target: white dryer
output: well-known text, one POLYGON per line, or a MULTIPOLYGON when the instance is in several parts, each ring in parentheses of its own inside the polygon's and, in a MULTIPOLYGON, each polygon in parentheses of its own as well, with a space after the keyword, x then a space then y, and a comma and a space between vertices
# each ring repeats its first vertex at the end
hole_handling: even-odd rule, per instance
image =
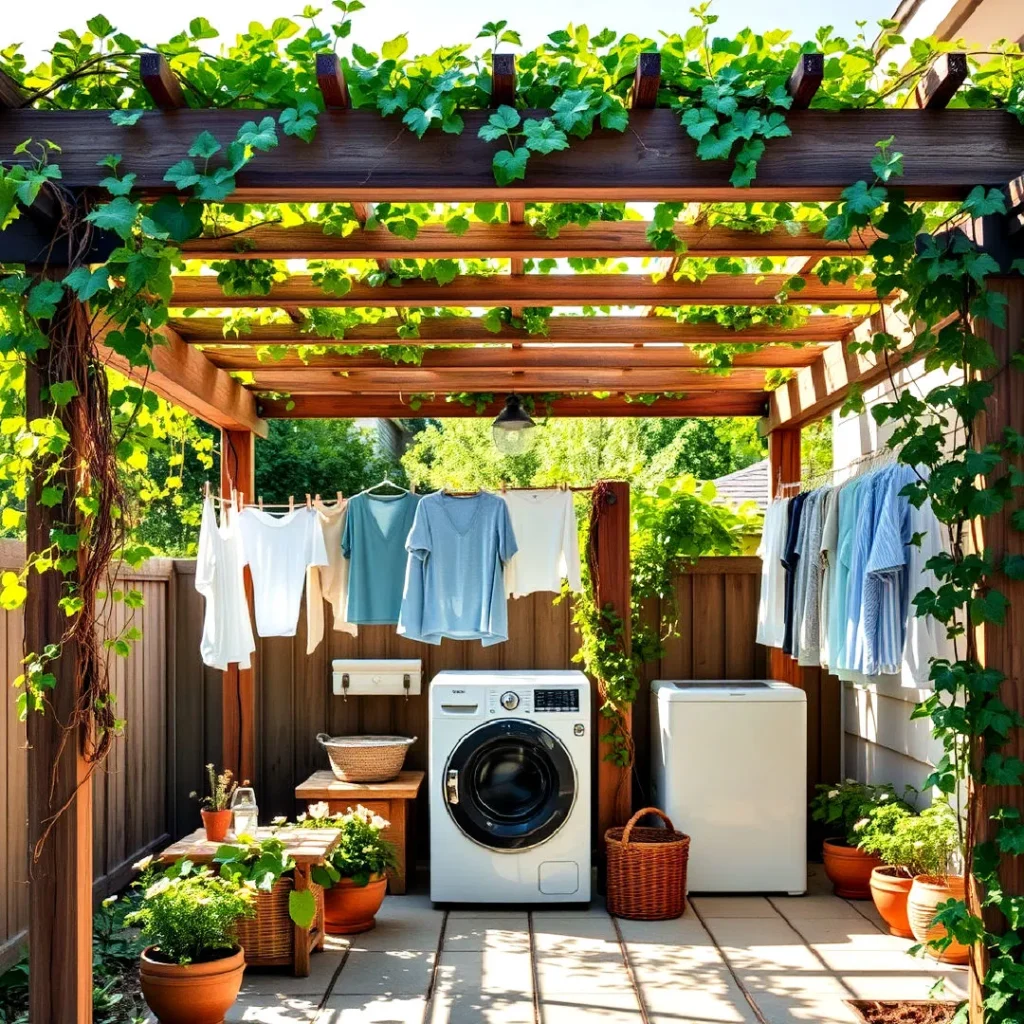
POLYGON ((535 903, 589 901, 591 877, 591 707, 589 682, 580 671, 495 672, 449 671, 439 673, 431 682, 429 730, 430 893, 434 902, 535 903))

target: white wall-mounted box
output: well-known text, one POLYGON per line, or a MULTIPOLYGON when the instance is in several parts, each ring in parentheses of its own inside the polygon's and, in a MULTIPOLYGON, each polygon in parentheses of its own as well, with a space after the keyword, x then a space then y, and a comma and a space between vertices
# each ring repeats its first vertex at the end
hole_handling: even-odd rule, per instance
POLYGON ((332 661, 333 694, 344 696, 405 696, 418 695, 421 691, 422 662, 418 659, 336 659, 332 661))

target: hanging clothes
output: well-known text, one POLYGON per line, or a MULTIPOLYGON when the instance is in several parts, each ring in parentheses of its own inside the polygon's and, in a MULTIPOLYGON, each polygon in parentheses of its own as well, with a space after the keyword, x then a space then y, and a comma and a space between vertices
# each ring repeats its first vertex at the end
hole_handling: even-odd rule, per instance
POLYGON ((827 489, 819 489, 810 495, 805 506, 803 517, 803 534, 797 571, 798 575, 796 594, 796 620, 794 646, 798 664, 807 667, 817 665, 820 657, 820 648, 818 620, 820 575, 821 566, 820 557, 821 540, 823 529, 823 515, 828 494, 827 489))
POLYGON ((497 496, 483 491, 468 497, 456 497, 439 491, 420 500, 407 544, 408 556, 405 586, 398 626, 399 635, 436 645, 445 637, 460 640, 479 639, 484 647, 508 640, 507 605, 503 570, 518 550, 507 503, 497 496))
POLYGON ((406 543, 421 497, 411 492, 394 495, 386 495, 364 492, 349 500, 347 516, 341 540, 342 555, 349 560, 349 584, 345 620, 358 625, 397 624, 400 614, 407 558, 406 543))
POLYGON ((820 570, 818 619, 819 663, 821 667, 826 667, 830 664, 831 646, 829 623, 830 619, 830 605, 832 593, 832 577, 836 570, 838 542, 838 525, 839 499, 842 485, 830 489, 826 502, 819 556, 820 570))
POLYGON ((254 507, 247 507, 240 513, 238 520, 244 544, 246 561, 251 571, 257 633, 262 637, 295 636, 307 570, 311 566, 327 566, 328 560, 319 518, 314 509, 302 507, 280 516, 272 515, 254 507))
POLYGON ((332 612, 332 629, 356 636, 359 628, 345 618, 348 600, 349 560, 343 556, 341 540, 348 514, 347 502, 343 499, 329 506, 318 500, 312 504, 320 523, 328 561, 327 566, 310 566, 307 571, 306 592, 307 624, 307 654, 312 653, 322 641, 324 633, 324 599, 330 605, 332 612))
POLYGON ((236 514, 229 505, 223 508, 222 524, 218 525, 213 499, 208 495, 203 504, 196 564, 195 587, 205 599, 204 627, 200 643, 200 652, 204 665, 223 670, 234 662, 243 670, 251 667, 251 655, 255 649, 244 579, 245 554, 236 514))
POLYGON ((796 570, 799 558, 798 547, 803 506, 806 500, 806 493, 800 493, 790 500, 788 511, 786 537, 782 557, 782 563, 785 573, 784 630, 782 648, 785 653, 793 654, 794 605, 796 582, 796 570))
POLYGON ((568 490, 537 489, 503 492, 501 497, 507 505, 518 550, 505 567, 505 585, 508 596, 519 598, 535 592, 560 592, 563 579, 567 580, 570 588, 575 592, 582 590, 580 552, 572 492, 568 490))
POLYGON ((785 599, 785 572, 782 562, 788 518, 789 498, 772 501, 765 515, 760 545, 757 552, 762 561, 760 597, 758 609, 756 642, 763 645, 782 648, 785 625, 784 609, 785 599))

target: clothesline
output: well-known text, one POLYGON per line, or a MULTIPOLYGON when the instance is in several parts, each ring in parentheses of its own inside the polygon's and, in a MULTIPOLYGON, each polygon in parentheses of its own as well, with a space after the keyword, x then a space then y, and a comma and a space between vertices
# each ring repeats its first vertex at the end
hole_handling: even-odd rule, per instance
POLYGON ((777 493, 783 496, 798 493, 805 489, 809 490, 832 480, 837 474, 853 471, 851 475, 857 475, 866 468, 875 464, 884 464, 895 459, 896 453, 895 449, 886 448, 871 452, 852 460, 848 463, 797 481, 777 482, 777 493))

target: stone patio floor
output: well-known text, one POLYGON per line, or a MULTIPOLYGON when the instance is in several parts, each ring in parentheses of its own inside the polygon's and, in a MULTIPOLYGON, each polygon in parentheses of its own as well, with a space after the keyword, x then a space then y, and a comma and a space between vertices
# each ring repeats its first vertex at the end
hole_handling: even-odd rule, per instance
POLYGON ((806 897, 695 897, 680 920, 647 923, 612 919, 598 900, 588 907, 525 911, 490 908, 439 910, 420 894, 386 898, 376 929, 348 940, 329 938, 325 950, 315 955, 308 979, 247 970, 243 990, 227 1022, 343 1024, 700 1024, 852 1024, 856 1019, 845 999, 926 999, 937 979, 946 980, 941 998, 962 999, 966 993, 967 971, 906 954, 912 942, 890 936, 870 903, 844 901, 832 895, 818 868, 806 897))

